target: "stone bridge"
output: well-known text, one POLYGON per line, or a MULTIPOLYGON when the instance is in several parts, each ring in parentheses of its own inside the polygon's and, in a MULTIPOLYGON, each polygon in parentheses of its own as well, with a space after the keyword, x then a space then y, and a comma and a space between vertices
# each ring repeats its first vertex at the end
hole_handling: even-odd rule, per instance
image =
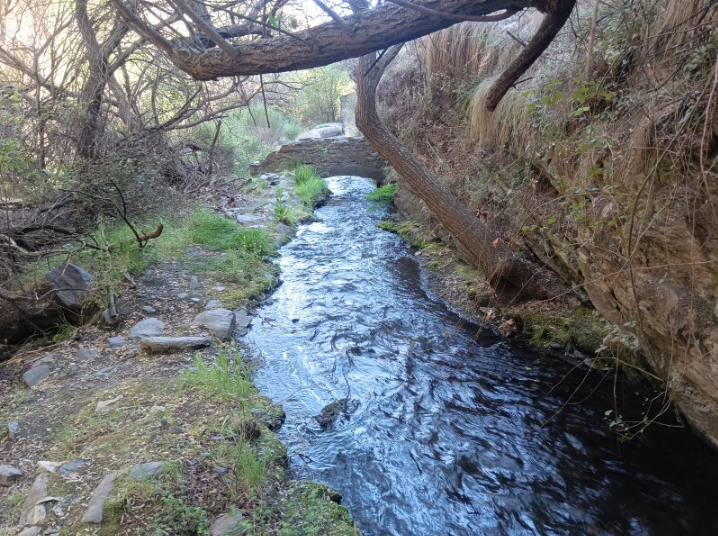
POLYGON ((369 144, 363 137, 353 137, 337 136, 332 138, 318 139, 305 139, 284 145, 267 156, 264 161, 250 165, 250 174, 255 175, 270 172, 276 172, 298 163, 304 163, 311 166, 323 177, 343 175, 350 175, 366 177, 380 183, 385 179, 385 168, 389 165, 369 144))

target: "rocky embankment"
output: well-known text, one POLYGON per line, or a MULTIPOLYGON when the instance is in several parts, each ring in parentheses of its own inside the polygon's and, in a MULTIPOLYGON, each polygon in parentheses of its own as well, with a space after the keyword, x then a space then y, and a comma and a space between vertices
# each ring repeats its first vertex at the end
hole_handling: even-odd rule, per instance
MULTIPOLYGON (((81 326, 69 340, 49 348, 21 351, 0 366, 0 536, 27 536, 62 534, 233 534, 276 533, 283 527, 293 527, 300 532, 310 525, 332 535, 355 534, 355 530, 337 495, 321 485, 289 482, 284 477, 285 450, 274 433, 284 419, 282 409, 260 395, 250 381, 251 356, 241 356, 240 341, 253 322, 252 309, 269 294, 249 295, 237 285, 196 270, 198 264, 231 262, 226 252, 214 252, 195 247, 187 257, 159 262, 118 292, 119 322, 81 326)), ((286 205, 296 204, 291 182, 281 175, 266 175, 261 190, 232 192, 218 209, 244 225, 271 229, 278 244, 289 240, 293 228, 275 221, 274 210, 279 187, 286 205)), ((276 275, 263 274, 270 286, 276 275)))

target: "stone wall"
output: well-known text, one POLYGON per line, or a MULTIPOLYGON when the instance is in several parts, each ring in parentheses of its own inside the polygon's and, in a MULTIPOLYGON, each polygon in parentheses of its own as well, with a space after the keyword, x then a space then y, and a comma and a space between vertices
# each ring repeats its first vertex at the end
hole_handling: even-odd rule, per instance
POLYGON ((269 172, 276 172, 284 167, 288 167, 296 163, 305 163, 311 166, 323 177, 342 175, 350 175, 366 177, 381 183, 385 178, 385 169, 388 165, 386 161, 378 155, 363 137, 350 137, 338 136, 333 138, 321 139, 307 139, 284 145, 277 150, 269 154, 265 160, 249 167, 253 176, 269 172))

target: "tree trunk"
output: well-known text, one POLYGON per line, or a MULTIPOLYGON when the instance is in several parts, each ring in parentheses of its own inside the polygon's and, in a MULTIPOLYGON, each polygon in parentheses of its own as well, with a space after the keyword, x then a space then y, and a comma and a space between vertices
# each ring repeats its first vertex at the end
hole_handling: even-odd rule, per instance
POLYGON ((544 299, 556 297, 567 292, 566 288, 553 273, 531 263, 515 257, 509 247, 492 233, 457 197, 392 134, 379 118, 376 109, 376 88, 385 68, 398 51, 396 46, 377 61, 375 53, 367 55, 360 60, 356 76, 357 90, 356 125, 369 142, 393 167, 454 237, 465 247, 475 265, 481 268, 494 288, 506 298, 533 298, 544 299))

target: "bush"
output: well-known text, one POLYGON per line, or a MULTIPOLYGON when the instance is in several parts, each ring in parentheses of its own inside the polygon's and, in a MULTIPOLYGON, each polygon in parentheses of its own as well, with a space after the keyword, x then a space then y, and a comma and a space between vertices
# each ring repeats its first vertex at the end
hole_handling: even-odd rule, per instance
POLYGON ((396 184, 388 184, 383 186, 382 186, 367 194, 366 198, 374 203, 374 207, 376 208, 392 204, 394 200, 396 189, 396 184))

